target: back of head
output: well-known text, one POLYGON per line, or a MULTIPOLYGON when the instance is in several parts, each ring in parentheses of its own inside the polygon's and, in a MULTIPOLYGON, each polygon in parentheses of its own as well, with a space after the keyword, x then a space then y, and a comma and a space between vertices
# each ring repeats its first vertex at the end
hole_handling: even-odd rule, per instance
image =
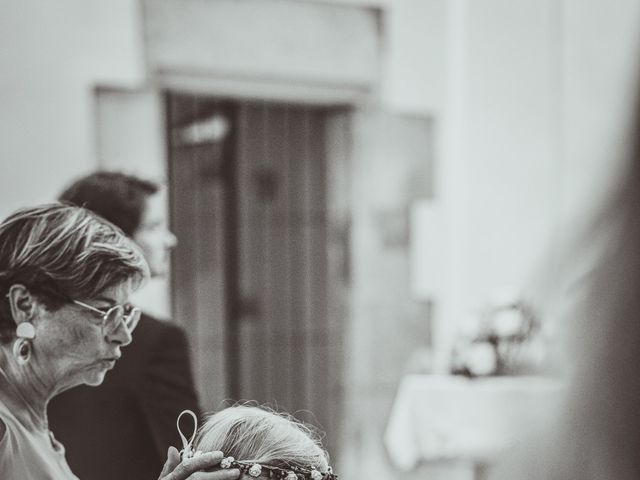
POLYGON ((59 200, 89 209, 121 228, 125 234, 131 237, 140 225, 146 202, 147 197, 154 194, 159 190, 159 186, 153 182, 118 172, 98 171, 77 180, 72 184, 60 195, 59 200))
MULTIPOLYGON (((4 297, 13 284, 23 284, 50 309, 55 309, 74 298, 92 298, 104 290, 128 280, 138 284, 149 276, 148 266, 139 248, 115 226, 83 208, 55 203, 19 210, 0 223, 0 298, 4 297)), ((14 337, 16 325, 12 318, 8 302, 1 302, 0 307, 0 341, 8 342, 14 337)))
POLYGON ((233 406, 220 411, 210 416, 199 431, 196 440, 196 449, 204 452, 219 450, 227 456, 232 456, 235 460, 282 468, 297 467, 307 469, 314 468, 323 473, 328 471, 328 455, 321 445, 318 435, 310 428, 288 415, 271 411, 264 407, 242 406, 233 406))

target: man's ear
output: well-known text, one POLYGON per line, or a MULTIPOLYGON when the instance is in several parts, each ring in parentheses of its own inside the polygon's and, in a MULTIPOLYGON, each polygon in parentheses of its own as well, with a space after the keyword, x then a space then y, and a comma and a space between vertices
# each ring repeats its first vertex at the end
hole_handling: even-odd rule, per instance
POLYGON ((35 311, 35 299, 29 290, 23 284, 15 284, 11 286, 7 295, 9 302, 13 319, 17 325, 23 322, 27 322, 31 320, 35 311))

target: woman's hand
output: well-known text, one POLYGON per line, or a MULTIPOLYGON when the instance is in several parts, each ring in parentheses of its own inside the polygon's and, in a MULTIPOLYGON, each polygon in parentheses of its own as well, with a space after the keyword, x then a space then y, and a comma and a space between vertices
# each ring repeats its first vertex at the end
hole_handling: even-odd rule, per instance
POLYGON ((218 465, 223 458, 222 452, 209 452, 192 458, 186 459, 181 462, 178 450, 174 447, 170 447, 168 451, 167 458, 162 471, 158 480, 235 480, 240 477, 240 471, 237 469, 226 469, 209 472, 202 470, 208 470, 218 465))

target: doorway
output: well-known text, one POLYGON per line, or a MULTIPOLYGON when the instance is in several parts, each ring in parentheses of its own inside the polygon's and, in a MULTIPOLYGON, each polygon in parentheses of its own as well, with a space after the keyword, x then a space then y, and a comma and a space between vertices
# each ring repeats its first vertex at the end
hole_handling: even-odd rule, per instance
POLYGON ((204 410, 219 409, 224 401, 253 400, 287 412, 328 432, 324 444, 331 450, 337 441, 342 395, 342 342, 345 325, 348 272, 348 224, 335 225, 332 196, 344 181, 333 182, 334 142, 328 139, 335 130, 336 119, 344 117, 344 109, 323 106, 226 99, 190 94, 166 93, 171 227, 180 240, 172 259, 172 299, 174 318, 188 329, 193 354, 194 371, 204 410))

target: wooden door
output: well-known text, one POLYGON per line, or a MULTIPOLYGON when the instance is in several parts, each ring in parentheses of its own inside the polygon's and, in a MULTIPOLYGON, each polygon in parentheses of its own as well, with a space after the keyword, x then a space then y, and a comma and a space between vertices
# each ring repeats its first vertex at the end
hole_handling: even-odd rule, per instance
POLYGON ((229 395, 227 383, 227 301, 228 239, 227 214, 230 201, 228 184, 229 166, 233 158, 233 135, 230 126, 233 122, 234 108, 231 104, 189 95, 167 95, 167 129, 169 165, 170 219, 171 227, 179 240, 172 256, 172 295, 173 315, 176 321, 186 327, 193 353, 194 374, 202 407, 206 410, 217 409, 229 395), (229 127, 221 134, 211 134, 211 121, 216 119, 229 127))
MULTIPOLYGON (((222 399, 253 400, 287 412, 326 431, 329 448, 336 442, 340 405, 341 341, 344 310, 335 308, 345 297, 336 286, 345 284, 328 259, 336 242, 331 233, 327 139, 328 118, 335 115, 335 111, 321 107, 246 101, 225 102, 210 98, 170 94, 168 122, 172 226, 180 241, 174 257, 173 288, 175 316, 190 327, 195 354, 196 375, 206 409, 218 408, 222 399), (225 128, 218 122, 218 132, 228 129, 215 140, 214 116, 224 117, 225 128)), ((346 248, 342 236, 337 242, 346 248)))
POLYGON ((327 423, 328 405, 326 399, 329 389, 327 311, 327 240, 326 183, 324 153, 324 111, 310 108, 246 103, 241 105, 239 115, 239 137, 247 140, 240 143, 238 153, 239 250, 238 291, 241 308, 235 325, 239 340, 237 363, 241 373, 234 385, 235 396, 269 403, 313 420, 306 411, 311 412, 324 427, 327 423))

